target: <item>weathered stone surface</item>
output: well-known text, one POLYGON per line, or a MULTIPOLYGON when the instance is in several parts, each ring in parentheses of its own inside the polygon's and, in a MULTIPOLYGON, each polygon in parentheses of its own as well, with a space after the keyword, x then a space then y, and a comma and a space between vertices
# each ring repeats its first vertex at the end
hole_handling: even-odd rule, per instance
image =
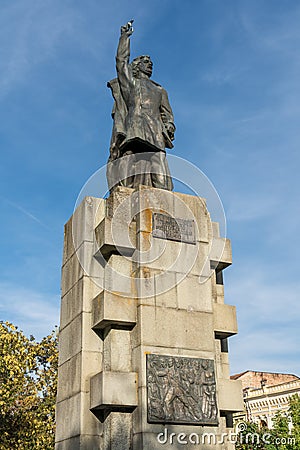
POLYGON ((242 411, 244 408, 242 395, 241 382, 238 380, 222 379, 218 379, 218 403, 220 411, 232 411, 230 412, 238 411, 242 411))
POLYGON ((143 231, 139 231, 137 234, 137 249, 133 256, 133 260, 137 263, 140 264, 144 262, 144 261, 148 261, 148 254, 151 250, 152 242, 152 234, 148 232, 143 231))
POLYGON ((138 304, 150 305, 155 307, 159 306, 177 308, 177 299, 176 282, 177 284, 176 274, 172 272, 166 272, 141 266, 134 272, 136 295, 138 304))
POLYGON ((222 352, 220 356, 221 361, 222 373, 222 378, 229 379, 230 377, 230 367, 228 353, 224 353, 222 352))
POLYGON ((231 244, 229 239, 223 238, 214 238, 212 242, 212 245, 210 251, 210 257, 211 263, 223 269, 227 267, 232 264, 232 257, 231 244))
POLYGON ((62 265, 64 265, 67 261, 74 253, 75 251, 73 237, 72 229, 73 217, 71 217, 65 225, 64 228, 64 241, 63 254, 62 265))
POLYGON ((103 218, 105 214, 105 200, 93 197, 85 197, 74 213, 72 221, 72 230, 74 245, 76 250, 84 241, 94 242, 94 231, 98 224, 103 218))
POLYGON ((126 327, 130 329, 136 324, 136 299, 132 298, 128 298, 115 294, 103 290, 98 296, 94 298, 93 303, 92 324, 92 328, 96 330, 103 330, 108 327, 126 327))
POLYGON ((130 333, 126 330, 112 329, 109 333, 105 338, 103 344, 103 371, 122 372, 132 372, 132 359, 131 338, 130 333))
POLYGON ((123 219, 123 216, 118 219, 114 218, 113 219, 105 218, 102 220, 95 230, 96 239, 99 247, 99 249, 96 254, 96 258, 100 258, 99 253, 103 256, 104 259, 108 259, 113 254, 120 254, 126 256, 131 256, 135 250, 135 231, 134 227, 130 227, 123 219))
POLYGON ((133 288, 136 295, 137 300, 138 304, 144 304, 154 306, 155 304, 155 275, 160 274, 162 271, 147 268, 147 267, 140 266, 135 269, 133 273, 134 279, 134 283, 133 288))
POLYGON ((57 399, 57 403, 80 392, 81 384, 81 355, 82 354, 78 353, 69 359, 59 366, 58 371, 58 376, 57 399))
POLYGON ((88 391, 83 393, 82 396, 80 416, 81 429, 84 431, 83 435, 98 436, 101 442, 103 437, 103 433, 104 429, 103 425, 95 416, 90 410, 90 392, 88 388, 88 391))
MULTIPOLYGON (((178 310, 170 308, 156 307, 141 305, 138 308, 138 318, 136 327, 139 334, 140 344, 154 346, 163 346, 165 348, 177 348, 195 350, 199 349, 200 342, 202 351, 214 351, 214 341, 212 329, 213 325, 213 316, 209 313, 196 311, 190 312, 183 310, 178 310)), ((138 344, 133 342, 133 346, 138 344)))
POLYGON ((91 378, 90 397, 90 409, 101 409, 110 408, 127 407, 131 408, 137 406, 137 373, 133 372, 102 372, 91 378))
POLYGON ((230 306, 232 305, 214 303, 213 307, 214 313, 214 329, 216 334, 225 338, 233 335, 238 333, 237 327, 236 310, 235 306, 230 306))
POLYGON ((74 254, 70 257, 62 268, 62 279, 61 283, 62 297, 85 275, 93 278, 95 283, 99 282, 99 284, 103 284, 104 269, 96 260, 94 256, 97 247, 95 243, 91 242, 83 242, 79 247, 74 254))
POLYGON ((78 257, 76 253, 74 253, 67 261, 63 267, 62 268, 62 273, 61 286, 62 296, 64 296, 79 280, 83 277, 84 273, 83 269, 79 261, 78 257))
POLYGON ((208 257, 208 245, 197 242, 195 245, 164 240, 162 239, 156 239, 151 236, 150 239, 150 247, 145 249, 145 247, 143 248, 143 253, 139 259, 140 264, 146 267, 162 271, 176 272, 185 274, 192 273, 190 274, 200 275, 203 269, 205 263, 208 257))
POLYGON ((58 442, 55 446, 55 450, 103 450, 103 437, 100 435, 83 435, 79 436, 76 436, 72 438, 62 441, 58 442))
POLYGON ((212 220, 211 224, 212 228, 212 233, 213 237, 217 238, 220 237, 220 227, 218 222, 213 222, 212 220))
POLYGON ((70 359, 81 351, 82 339, 82 314, 80 314, 68 325, 64 329, 60 331, 59 340, 59 365, 63 364, 66 361, 70 359))
POLYGON ((106 200, 92 197, 85 197, 65 226, 64 233, 64 240, 63 263, 64 264, 80 246, 85 241, 93 242, 94 229, 105 216, 105 201, 106 200))
POLYGON ((199 277, 195 275, 188 275, 182 279, 182 274, 176 274, 177 281, 176 285, 178 300, 178 308, 187 310, 191 312, 194 311, 203 311, 212 312, 213 304, 212 306, 211 287, 211 280, 207 278, 206 282, 202 283, 199 282, 199 277))
POLYGON ((60 419, 57 421, 56 432, 56 441, 61 441, 75 436, 80 435, 81 429, 80 424, 80 420, 78 416, 81 410, 81 392, 75 395, 60 402, 56 406, 56 417, 60 419))
POLYGON ((82 352, 81 359, 82 363, 81 372, 81 391, 87 393, 89 392, 90 386, 90 378, 96 374, 103 369, 103 355, 104 351, 102 342, 100 342, 101 351, 86 351, 82 352))
POLYGON ((229 379, 230 377, 230 369, 229 364, 228 353, 222 352, 221 349, 221 343, 220 339, 216 339, 215 342, 215 361, 216 361, 218 377, 220 378, 229 379))
POLYGON ((132 297, 132 286, 133 282, 132 275, 133 269, 131 260, 119 255, 111 255, 109 260, 105 267, 104 280, 103 287, 106 291, 114 293, 118 293, 120 295, 124 294, 124 297, 132 297))
POLYGON ((206 202, 204 198, 189 195, 176 192, 174 192, 174 197, 179 199, 174 201, 174 215, 177 217, 188 217, 189 219, 193 218, 196 223, 196 239, 202 242, 208 243, 209 239, 209 229, 211 225, 210 217, 206 206, 206 202))
POLYGON ((82 348, 86 352, 91 352, 95 351, 102 352, 103 345, 102 341, 98 337, 92 329, 92 314, 90 313, 82 313, 82 348))
POLYGON ((106 216, 111 219, 112 219, 115 214, 119 214, 119 212, 123 214, 125 221, 129 223, 131 222, 131 207, 128 207, 128 200, 131 205, 131 197, 134 192, 134 189, 128 188, 121 186, 117 186, 114 190, 106 200, 106 216))
POLYGON ((174 308, 178 308, 179 298, 177 291, 177 285, 176 287, 177 279, 177 274, 172 272, 168 273, 164 272, 159 274, 154 275, 155 291, 155 307, 174 308))
POLYGON ((132 417, 131 413, 125 413, 111 412, 107 418, 104 425, 104 434, 105 442, 104 449, 111 450, 128 450, 132 449, 132 417))
POLYGON ((91 314, 84 312, 75 317, 75 319, 70 324, 60 331, 59 344, 59 366, 71 358, 83 349, 86 351, 96 351, 101 352, 102 348, 102 344, 91 328, 91 314))
POLYGON ((98 279, 93 279, 87 276, 83 276, 79 281, 75 283, 71 289, 62 297, 61 304, 60 328, 61 330, 67 325, 78 315, 82 312, 90 312, 92 308, 92 300, 100 293, 101 289, 100 285, 95 281, 98 279))
POLYGON ((214 300, 215 302, 220 304, 224 304, 224 285, 218 284, 217 285, 214 281, 213 285, 214 289, 214 300))
POLYGON ((78 436, 72 437, 68 439, 61 441, 56 442, 55 446, 55 450, 82 450, 82 448, 80 446, 81 440, 79 434, 78 436))
POLYGON ((143 186, 140 186, 132 195, 132 201, 131 205, 132 211, 132 215, 136 220, 136 229, 137 233, 141 231, 152 233, 153 230, 152 217, 153 212, 160 212, 174 216, 173 212, 174 208, 174 198, 173 194, 166 190, 160 189, 155 189, 143 186))
MULTIPOLYGON (((98 450, 103 450, 103 433, 99 433, 101 434, 93 435, 82 435, 80 441, 80 450, 91 450, 89 449, 98 450)), ((73 450, 73 448, 69 449, 73 450)))

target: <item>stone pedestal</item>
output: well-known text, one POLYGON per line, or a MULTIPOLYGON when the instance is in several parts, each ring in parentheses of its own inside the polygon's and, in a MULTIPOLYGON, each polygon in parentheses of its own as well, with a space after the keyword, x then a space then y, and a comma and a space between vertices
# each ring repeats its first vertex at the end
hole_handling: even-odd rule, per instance
POLYGON ((59 341, 60 348, 57 411, 56 450, 112 450, 180 448, 194 449, 196 442, 204 442, 197 447, 203 450, 210 448, 209 439, 214 439, 214 449, 232 449, 234 445, 222 441, 221 434, 230 431, 232 413, 243 408, 240 382, 229 380, 228 338, 237 333, 235 307, 225 304, 221 272, 232 263, 230 241, 219 236, 217 224, 211 222, 204 199, 193 196, 145 187, 135 190, 119 187, 107 200, 87 197, 83 201, 65 227, 65 235, 62 277, 61 319, 59 341), (212 435, 205 439, 204 432, 212 435))

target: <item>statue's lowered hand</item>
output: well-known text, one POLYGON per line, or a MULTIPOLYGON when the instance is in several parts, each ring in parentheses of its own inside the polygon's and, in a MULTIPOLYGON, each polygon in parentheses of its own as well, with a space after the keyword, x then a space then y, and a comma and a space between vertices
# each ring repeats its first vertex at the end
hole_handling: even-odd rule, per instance
POLYGON ((128 37, 132 35, 133 31, 133 29, 132 25, 134 21, 133 19, 129 21, 125 25, 121 26, 121 35, 126 34, 128 37))

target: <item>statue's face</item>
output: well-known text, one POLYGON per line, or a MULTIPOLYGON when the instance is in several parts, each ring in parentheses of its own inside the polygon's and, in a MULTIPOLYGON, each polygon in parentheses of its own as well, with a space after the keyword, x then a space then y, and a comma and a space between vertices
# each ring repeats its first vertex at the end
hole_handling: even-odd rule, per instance
POLYGON ((169 368, 173 367, 173 361, 174 360, 170 359, 168 361, 168 366, 169 368))
POLYGON ((139 63, 138 67, 140 72, 144 73, 145 74, 150 77, 151 77, 153 68, 153 64, 150 58, 151 57, 145 56, 139 63))

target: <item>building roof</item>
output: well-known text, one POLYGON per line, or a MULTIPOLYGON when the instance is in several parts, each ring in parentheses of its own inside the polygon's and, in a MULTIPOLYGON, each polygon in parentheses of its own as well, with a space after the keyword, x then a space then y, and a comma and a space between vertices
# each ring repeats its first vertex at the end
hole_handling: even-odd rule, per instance
POLYGON ((231 378, 233 380, 237 380, 241 381, 243 390, 248 389, 257 389, 263 386, 276 386, 280 384, 285 383, 296 380, 299 381, 299 377, 293 374, 284 373, 276 372, 268 372, 247 370, 247 371, 232 375, 231 378))
POLYGON ((289 373, 275 372, 256 371, 252 370, 246 370, 246 371, 236 374, 231 375, 230 378, 234 380, 236 380, 240 378, 244 375, 248 373, 249 374, 251 373, 257 375, 281 375, 286 376, 295 377, 295 379, 300 379, 297 375, 289 373))

